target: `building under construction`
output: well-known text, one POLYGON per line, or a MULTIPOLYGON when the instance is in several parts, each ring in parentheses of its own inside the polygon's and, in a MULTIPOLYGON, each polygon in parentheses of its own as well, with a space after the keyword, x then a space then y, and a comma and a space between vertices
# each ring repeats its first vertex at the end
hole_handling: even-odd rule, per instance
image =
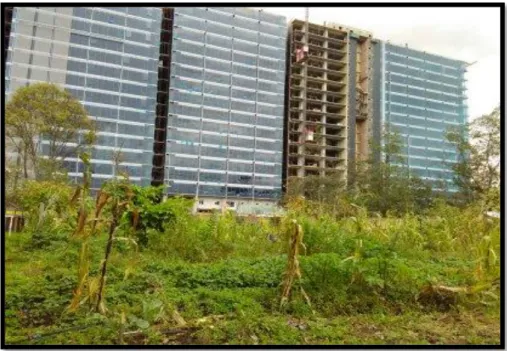
POLYGON ((377 43, 372 37, 371 33, 356 29, 348 28, 349 56, 349 70, 347 134, 348 140, 347 139, 348 182, 352 181, 356 165, 356 161, 363 161, 367 159, 371 151, 369 144, 372 137, 379 138, 374 131, 380 131, 379 127, 374 122, 374 92, 379 89, 373 84, 374 78, 374 72, 380 69, 379 65, 374 65, 374 48, 377 43))
POLYGON ((300 20, 293 20, 289 25, 288 50, 290 57, 288 61, 288 103, 286 127, 285 185, 295 177, 300 178, 308 176, 334 176, 344 182, 348 179, 348 172, 354 169, 355 159, 364 159, 368 154, 368 140, 371 133, 372 107, 372 81, 373 46, 371 34, 333 24, 320 25, 300 20))
MULTIPOLYGON (((161 7, 6 7, 4 13, 4 92, 6 99, 21 86, 44 81, 60 85, 81 101, 98 130, 91 161, 93 171, 91 188, 97 190, 107 180, 117 176, 117 171, 127 172, 132 182, 141 185, 166 185, 168 194, 195 197, 197 210, 231 209, 240 212, 272 212, 290 180, 313 176, 334 176, 337 183, 353 182, 357 162, 371 155, 370 141, 382 145, 382 128, 399 132, 403 140, 402 151, 412 174, 431 181, 444 181, 451 187, 453 174, 449 164, 457 160, 455 145, 445 140, 445 129, 466 124, 468 115, 465 76, 468 63, 373 39, 371 33, 332 23, 317 24, 308 22, 308 7, 305 20, 292 20, 288 25, 285 17, 258 9, 190 7, 165 8, 161 7), (116 171, 112 155, 121 149, 122 161, 116 171)), ((82 182, 84 166, 78 157, 64 159, 63 163, 73 181, 82 182)), ((41 140, 39 152, 43 155, 49 151, 48 140, 41 140)))

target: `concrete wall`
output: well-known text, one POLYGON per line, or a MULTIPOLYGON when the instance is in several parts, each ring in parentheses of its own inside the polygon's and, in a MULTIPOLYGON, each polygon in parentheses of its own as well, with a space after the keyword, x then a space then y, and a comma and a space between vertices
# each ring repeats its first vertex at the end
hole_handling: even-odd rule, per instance
MULTIPOLYGON (((378 41, 373 43, 373 50, 374 54, 373 61, 373 108, 372 131, 372 140, 378 149, 381 143, 382 125, 382 117, 381 94, 382 90, 381 86, 382 82, 382 68, 381 61, 382 63, 381 50, 381 42, 378 41)), ((380 161, 380 151, 374 149, 375 154, 373 155, 374 159, 378 162, 380 161)))
POLYGON ((347 145, 348 167, 348 176, 350 177, 354 170, 356 157, 356 79, 357 81, 356 72, 357 46, 357 40, 349 36, 349 76, 348 99, 348 112, 347 135, 348 141, 347 145))

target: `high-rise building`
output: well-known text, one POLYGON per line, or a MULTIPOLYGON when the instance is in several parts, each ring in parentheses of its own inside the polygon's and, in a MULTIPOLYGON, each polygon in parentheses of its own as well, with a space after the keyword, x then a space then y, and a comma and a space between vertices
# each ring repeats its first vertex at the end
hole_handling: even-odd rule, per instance
MULTIPOLYGON (((181 195, 195 198, 197 210, 229 208, 247 212, 270 211, 280 198, 285 180, 310 176, 336 176, 340 183, 352 180, 356 163, 371 155, 370 141, 382 144, 383 128, 400 133, 403 143, 403 152, 411 173, 431 181, 443 180, 452 191, 452 172, 448 164, 457 160, 455 146, 445 140, 445 129, 466 124, 465 63, 374 39, 372 33, 332 23, 316 24, 294 19, 288 24, 285 17, 254 9, 191 7, 164 8, 132 7, 13 7, 4 12, 5 93, 7 98, 19 87, 35 82, 53 82, 65 88, 81 101, 98 126, 98 139, 92 154, 93 177, 92 188, 98 189, 103 181, 115 176, 113 153, 119 149, 123 157, 120 171, 127 171, 135 184, 167 185, 167 195, 181 195)), ((72 178, 78 182, 84 166, 77 158, 64 160, 72 178)), ((42 138, 39 151, 44 155, 49 145, 42 138)))
POLYGON ((445 132, 449 127, 463 125, 467 120, 465 77, 465 62, 390 44, 374 38, 371 33, 331 23, 320 25, 294 19, 289 26, 288 50, 291 58, 288 62, 288 107, 286 118, 285 178, 290 187, 290 181, 313 175, 320 176, 338 174, 337 180, 352 182, 356 162, 371 156, 379 159, 381 155, 372 153, 371 145, 384 145, 384 131, 397 132, 401 136, 403 161, 411 173, 453 191, 451 164, 457 160, 456 146, 446 141, 445 132))
MULTIPOLYGON (((52 82, 65 88, 81 101, 92 119, 97 120, 98 136, 91 159, 93 170, 92 188, 98 188, 104 180, 114 176, 113 151, 120 149, 122 154, 121 170, 126 170, 135 184, 150 185, 151 178, 157 83, 157 70, 161 16, 161 9, 134 7, 94 8, 76 7, 14 7, 12 13, 6 56, 5 79, 5 93, 7 97, 19 87, 35 82, 52 82)), ((83 164, 76 158, 64 160, 70 176, 76 180, 83 176, 83 164)), ((40 151, 43 155, 49 146, 43 138, 40 143, 40 151)))
POLYGON ((465 77, 466 63, 402 46, 382 42, 380 52, 381 71, 380 124, 400 134, 403 144, 403 155, 409 167, 410 172, 426 180, 447 183, 447 190, 455 190, 452 183, 453 173, 449 165, 457 161, 456 146, 446 140, 445 134, 449 127, 463 126, 467 121, 467 111, 465 77))
POLYGON ((347 137, 349 69, 348 53, 349 49, 348 30, 309 23, 299 20, 294 20, 290 23, 289 48, 290 52, 288 102, 286 133, 287 140, 286 159, 286 174, 289 184, 291 179, 309 176, 324 176, 337 175, 339 179, 346 181, 347 159, 347 137))
POLYGON ((255 206, 272 206, 281 197, 281 186, 285 75, 285 47, 287 27, 285 18, 262 11, 244 8, 197 8, 183 7, 174 9, 174 22, 170 71, 165 180, 169 194, 188 195, 199 199, 196 208, 206 210, 225 206, 232 208, 255 206))
POLYGON ((378 85, 380 81, 374 77, 375 69, 380 69, 380 65, 375 65, 374 56, 375 47, 379 45, 369 32, 333 23, 325 23, 321 25, 294 19, 289 26, 289 49, 291 53, 289 64, 289 95, 286 131, 286 167, 285 178, 288 183, 307 176, 334 176, 337 182, 351 181, 357 160, 365 160, 370 153, 369 143, 374 134, 374 129, 379 127, 375 120, 375 96, 378 96, 378 85))
MULTIPOLYGON (((198 208, 207 209, 224 207, 252 209, 252 205, 272 207, 281 196, 282 157, 287 23, 285 17, 247 8, 153 8, 17 7, 5 13, 4 26, 10 30, 6 38, 6 98, 17 88, 35 82, 52 82, 64 87, 82 102, 91 117, 97 121, 98 137, 92 156, 93 175, 92 188, 97 189, 104 180, 114 176, 113 152, 120 149, 123 157, 121 168, 129 173, 134 182, 145 185, 166 183, 169 195, 191 196, 199 199, 198 208)), ((76 180, 82 177, 83 165, 77 158, 68 158, 64 163, 72 177, 76 180)), ((48 146, 43 139, 39 149, 43 156, 48 146)))

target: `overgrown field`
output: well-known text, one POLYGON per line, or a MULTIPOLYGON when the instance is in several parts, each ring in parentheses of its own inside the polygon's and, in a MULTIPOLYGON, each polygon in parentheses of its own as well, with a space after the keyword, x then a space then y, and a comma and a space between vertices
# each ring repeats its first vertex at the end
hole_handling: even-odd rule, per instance
POLYGON ((24 233, 14 233, 5 237, 5 331, 7 344, 446 344, 500 344, 499 278, 500 274, 500 227, 498 219, 487 219, 479 204, 460 209, 437 203, 425 216, 379 217, 357 208, 352 216, 341 219, 321 214, 317 216, 302 201, 291 203, 286 217, 279 220, 252 218, 238 218, 231 214, 197 217, 189 214, 187 201, 176 198, 165 203, 174 216, 160 228, 145 227, 141 234, 119 227, 110 253, 103 297, 105 310, 101 313, 95 312, 96 280, 82 285, 77 306, 70 307, 80 279, 99 276, 107 240, 107 224, 91 236, 84 255, 82 237, 74 235, 77 219, 75 213, 46 223, 42 232, 35 232, 29 224, 24 233), (302 279, 295 280, 289 302, 280 308, 281 289, 294 220, 301 225, 304 235, 299 257, 302 279), (310 304, 302 297, 301 286, 309 297, 310 304), (89 268, 85 277, 81 273, 84 263, 89 268))

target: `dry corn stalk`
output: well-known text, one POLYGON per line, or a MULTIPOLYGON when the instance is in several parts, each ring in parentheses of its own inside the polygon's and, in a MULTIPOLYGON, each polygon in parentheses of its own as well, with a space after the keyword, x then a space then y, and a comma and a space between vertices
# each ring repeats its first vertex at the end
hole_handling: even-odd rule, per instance
POLYGON ((87 214, 87 212, 84 206, 85 205, 82 205, 79 210, 78 224, 76 228, 76 230, 73 235, 75 236, 83 234, 86 222, 87 214))
MULTIPOLYGON (((303 231, 301 225, 297 224, 296 220, 293 220, 294 230, 291 236, 290 241, 290 245, 287 264, 286 269, 284 275, 284 279, 282 283, 282 295, 280 303, 280 307, 282 307, 288 302, 293 284, 296 278, 301 282, 301 274, 298 257, 299 253, 299 248, 301 245, 304 249, 303 238, 303 231)), ((310 300, 308 296, 300 284, 301 293, 310 307, 311 305, 310 300)))
POLYGON ((81 188, 82 187, 78 186, 75 191, 72 198, 71 199, 69 203, 70 205, 74 205, 77 201, 79 198, 81 192, 81 188))
POLYGON ((107 203, 110 197, 109 193, 104 192, 100 189, 99 191, 96 198, 96 203, 95 218, 93 222, 92 229, 92 233, 94 233, 96 228, 97 222, 99 221, 99 217, 102 210, 107 203))

